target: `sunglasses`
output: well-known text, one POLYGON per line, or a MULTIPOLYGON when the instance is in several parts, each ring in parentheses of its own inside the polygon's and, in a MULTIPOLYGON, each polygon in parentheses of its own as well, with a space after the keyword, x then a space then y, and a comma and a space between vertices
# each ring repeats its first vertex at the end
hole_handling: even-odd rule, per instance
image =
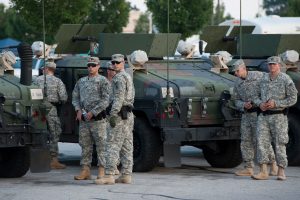
POLYGON ((98 65, 94 64, 90 63, 92 64, 87 64, 87 67, 96 67, 98 65))
POLYGON ((122 62, 116 61, 111 61, 112 65, 119 64, 122 62))

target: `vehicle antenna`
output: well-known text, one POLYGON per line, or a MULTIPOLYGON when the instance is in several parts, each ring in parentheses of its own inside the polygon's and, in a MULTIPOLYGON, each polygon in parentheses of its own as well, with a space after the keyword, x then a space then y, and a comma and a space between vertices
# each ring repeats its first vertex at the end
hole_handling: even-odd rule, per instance
POLYGON ((45 17, 44 12, 45 14, 44 4, 44 0, 42 0, 42 6, 43 14, 42 12, 43 18, 43 42, 44 40, 43 44, 44 42, 43 47, 43 62, 42 67, 44 71, 43 76, 44 74, 44 100, 46 96, 47 98, 47 84, 46 80, 45 65, 45 58, 46 60, 45 56, 46 58, 45 51, 46 53, 45 46, 46 48, 45 41, 45 17))
POLYGON ((240 37, 239 42, 239 51, 240 59, 242 59, 242 1, 240 0, 240 26, 239 33, 240 37))
POLYGON ((168 90, 170 90, 169 86, 170 88, 169 83, 169 0, 168 0, 167 9, 167 93, 166 97, 169 98, 170 96, 170 91, 168 90))

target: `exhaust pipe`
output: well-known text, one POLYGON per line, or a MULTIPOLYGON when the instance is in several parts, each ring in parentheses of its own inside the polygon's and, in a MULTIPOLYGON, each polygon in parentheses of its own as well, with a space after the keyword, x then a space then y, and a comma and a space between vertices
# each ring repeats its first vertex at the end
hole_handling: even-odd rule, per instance
POLYGON ((20 43, 20 44, 17 49, 21 60, 21 74, 20 83, 28 86, 32 84, 32 61, 33 55, 32 50, 30 45, 26 43, 20 43))

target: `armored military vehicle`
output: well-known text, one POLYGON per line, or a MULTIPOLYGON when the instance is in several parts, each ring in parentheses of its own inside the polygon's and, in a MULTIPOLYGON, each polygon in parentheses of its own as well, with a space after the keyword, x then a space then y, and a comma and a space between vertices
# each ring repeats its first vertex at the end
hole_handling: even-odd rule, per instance
POLYGON ((42 90, 32 85, 31 81, 32 77, 32 52, 30 46, 23 43, 21 43, 18 49, 21 60, 21 78, 14 76, 11 66, 15 60, 11 54, 7 52, 1 53, 0 60, 0 177, 12 178, 13 177, 20 177, 26 174, 29 169, 33 172, 45 172, 50 170, 50 156, 47 145, 47 136, 46 117, 47 107, 43 103, 43 97, 42 90))
MULTIPOLYGON (((258 70, 267 72, 268 70, 266 59, 271 56, 278 55, 288 50, 294 50, 300 53, 300 34, 251 34, 255 27, 250 25, 242 26, 241 33, 239 26, 233 27, 227 26, 208 26, 203 32, 201 39, 207 42, 206 52, 216 52, 220 50, 226 51, 233 55, 233 60, 228 64, 229 68, 236 59, 242 58, 247 66, 249 70, 258 70)), ((299 128, 300 120, 300 101, 299 96, 296 105, 289 109, 288 119, 289 117, 289 142, 287 146, 287 152, 289 165, 300 165, 300 126, 299 128)), ((300 87, 299 83, 300 79, 300 74, 299 70, 300 64, 299 60, 293 63, 282 63, 282 71, 286 72, 291 77, 295 84, 298 91, 298 96, 300 93, 300 87)))
MULTIPOLYGON (((214 167, 235 167, 241 163, 239 125, 240 127, 240 115, 230 106, 232 89, 235 77, 227 73, 217 73, 210 70, 215 67, 210 59, 196 59, 174 58, 164 59, 164 56, 173 56, 181 34, 114 34, 95 32, 88 32, 89 26, 83 28, 79 25, 71 31, 67 25, 59 30, 58 36, 60 40, 56 52, 77 54, 89 51, 91 38, 100 45, 96 54, 101 60, 101 67, 104 74, 106 61, 110 60, 112 54, 117 53, 128 55, 137 50, 142 50, 146 52, 150 61, 141 66, 134 66, 127 55, 126 67, 132 74, 136 93, 133 111, 135 115, 134 134, 134 171, 150 171, 155 167, 162 154, 165 166, 172 167, 180 166, 180 146, 189 145, 201 148, 207 161, 214 167), (66 32, 73 32, 73 35, 66 37, 66 32)), ((65 82, 69 97, 77 80, 81 77, 87 75, 86 65, 88 56, 71 55, 57 61, 57 75, 65 82)), ((78 123, 74 121, 75 117, 74 109, 70 99, 63 109, 64 116, 62 142, 78 142, 78 123)))

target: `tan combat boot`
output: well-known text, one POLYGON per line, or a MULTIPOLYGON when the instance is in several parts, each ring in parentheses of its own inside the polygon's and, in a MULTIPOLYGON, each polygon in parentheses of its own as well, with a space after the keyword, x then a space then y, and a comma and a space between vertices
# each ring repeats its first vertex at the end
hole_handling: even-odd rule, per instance
POLYGON ((284 168, 283 167, 279 167, 278 170, 277 180, 286 180, 286 174, 285 176, 284 168))
POLYGON ((259 180, 267 180, 269 176, 267 169, 267 165, 265 164, 261 164, 260 167, 260 172, 256 175, 254 175, 250 176, 254 179, 259 180))
POLYGON ((97 179, 101 178, 105 175, 105 171, 103 166, 99 166, 98 170, 98 174, 97 179))
POLYGON ((132 182, 132 177, 133 176, 129 175, 124 174, 126 175, 122 175, 117 179, 115 181, 116 183, 120 183, 131 184, 132 182))
POLYGON ((253 168, 245 168, 236 172, 235 173, 236 176, 252 176, 253 174, 253 168))
POLYGON ((84 164, 79 175, 75 176, 74 177, 75 180, 86 180, 91 179, 90 168, 89 166, 85 165, 84 164))
POLYGON ((114 175, 119 175, 120 173, 118 169, 116 168, 114 171, 114 175))
POLYGON ((115 184, 115 180, 113 175, 106 175, 102 177, 98 179, 97 178, 94 182, 96 183, 94 184, 100 185, 104 185, 106 184, 111 185, 115 184))
POLYGON ((278 167, 276 162, 275 161, 271 163, 270 166, 270 170, 269 175, 272 176, 276 176, 278 173, 278 167))
POLYGON ((50 165, 51 169, 65 169, 66 167, 67 166, 59 162, 57 157, 53 157, 52 156, 50 165))

